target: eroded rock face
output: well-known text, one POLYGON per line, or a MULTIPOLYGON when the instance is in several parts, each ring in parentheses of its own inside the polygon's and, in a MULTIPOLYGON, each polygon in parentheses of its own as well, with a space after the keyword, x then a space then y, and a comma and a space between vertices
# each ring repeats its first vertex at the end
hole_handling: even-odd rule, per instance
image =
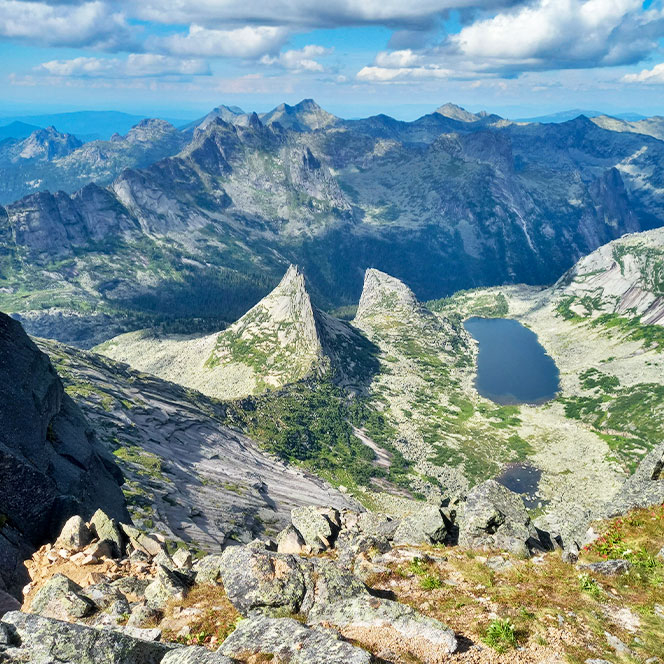
POLYGON ((470 548, 491 549, 500 549, 510 551, 516 555, 529 556, 532 550, 543 548, 521 498, 517 495, 493 480, 489 480, 472 489, 468 495, 460 518, 459 533, 459 545, 470 548))
POLYGON ((340 639, 330 630, 311 629, 290 618, 276 618, 256 617, 240 622, 237 629, 225 640, 220 649, 223 654, 232 657, 245 657, 258 654, 273 655, 281 661, 286 661, 290 664, 319 664, 323 661, 327 664, 370 664, 371 654, 340 639))
POLYGON ((0 487, 0 513, 4 518, 4 527, 0 529, 0 574, 9 592, 17 595, 28 580, 21 562, 44 542, 54 540, 69 517, 78 514, 88 518, 99 506, 118 519, 129 520, 120 486, 122 476, 113 459, 98 443, 79 409, 64 392, 62 385, 47 356, 40 352, 18 322, 0 313, 0 487))
POLYGON ((130 637, 111 630, 99 630, 76 624, 67 623, 37 615, 18 612, 5 614, 3 621, 13 633, 16 647, 11 649, 7 654, 16 657, 17 662, 26 655, 30 664, 51 664, 55 662, 62 664, 159 664, 167 653, 171 650, 171 646, 130 637))

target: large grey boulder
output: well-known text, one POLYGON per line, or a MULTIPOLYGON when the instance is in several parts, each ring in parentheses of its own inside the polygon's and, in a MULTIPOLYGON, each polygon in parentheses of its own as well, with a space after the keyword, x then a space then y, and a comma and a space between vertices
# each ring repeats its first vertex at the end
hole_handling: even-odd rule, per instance
POLYGON ((124 542, 122 533, 116 521, 108 516, 103 510, 98 509, 90 520, 90 528, 94 535, 102 542, 107 542, 111 548, 112 557, 120 557, 124 551, 124 542))
POLYGON ((319 553, 328 549, 332 546, 340 528, 339 513, 332 508, 309 506, 302 506, 291 510, 291 523, 300 534, 313 553, 319 553))
POLYGON ((664 503, 664 443, 661 443, 642 459, 633 475, 628 478, 616 495, 600 512, 599 517, 613 517, 621 515, 635 508, 644 508, 664 503))
POLYGON ((47 580, 35 595, 30 605, 30 609, 32 613, 59 620, 80 619, 93 613, 97 608, 94 602, 83 594, 82 588, 63 574, 56 574, 47 580))
POLYGON ((165 644, 136 639, 112 630, 100 630, 77 624, 67 623, 37 615, 18 612, 12 612, 3 616, 3 622, 12 628, 18 643, 15 654, 17 659, 26 655, 30 664, 117 664, 159 664, 172 647, 165 644))
POLYGON ((398 545, 424 545, 443 542, 452 527, 452 520, 451 515, 446 515, 437 504, 424 504, 419 510, 403 519, 397 526, 393 536, 393 544, 398 545))
POLYGON ((341 640, 331 630, 311 629, 290 618, 253 617, 252 619, 241 621, 236 629, 224 642, 220 648, 220 652, 232 658, 259 655, 273 656, 278 661, 290 664, 369 664, 372 659, 370 653, 341 640))
POLYGON ((251 611, 260 611, 268 613, 275 610, 287 611, 293 613, 298 612, 306 591, 305 576, 297 559, 293 556, 265 550, 237 546, 226 549, 222 555, 220 568, 221 576, 226 593, 230 601, 245 616, 251 611))
POLYGON ((204 583, 211 584, 215 584, 220 580, 222 564, 222 554, 209 554, 194 563, 193 568, 196 583, 200 584, 204 583))
POLYGON ((292 525, 288 525, 285 529, 280 532, 277 537, 277 551, 280 553, 297 555, 308 552, 309 550, 304 540, 298 530, 292 525))
POLYGON ((234 664, 234 661, 218 652, 212 652, 203 647, 197 646, 189 646, 175 649, 168 653, 160 664, 234 664))
POLYGON ((335 602, 322 606, 310 617, 309 624, 329 624, 339 629, 343 635, 352 634, 356 636, 363 630, 371 631, 375 635, 378 630, 383 630, 387 633, 398 633, 402 649, 426 662, 430 659, 425 655, 433 653, 437 656, 456 652, 458 645, 454 632, 442 623, 419 613, 410 607, 390 600, 362 596, 335 602))
POLYGON ((163 609, 170 600, 183 600, 188 590, 188 584, 184 578, 177 573, 161 565, 158 565, 156 577, 146 588, 144 594, 149 607, 155 609, 163 609))
POLYGON ((65 524, 59 536, 54 544, 54 548, 58 549, 77 550, 85 547, 92 541, 92 534, 90 530, 83 519, 80 515, 74 515, 65 524))
POLYGON ((539 539, 537 531, 526 510, 521 497, 493 480, 488 480, 472 489, 468 495, 459 520, 459 546, 470 548, 506 550, 516 555, 527 557, 534 550, 540 550, 544 548, 539 539))
POLYGON ((368 591, 364 583, 356 576, 333 560, 321 558, 314 558, 310 559, 300 559, 299 564, 305 580, 306 592, 305 596, 300 607, 300 613, 311 615, 315 614, 320 608, 342 599, 348 599, 359 596, 369 597, 368 591))
POLYGON ((100 445, 78 407, 67 395, 48 357, 39 351, 18 322, 0 313, 0 488, 0 512, 6 525, 0 529, 0 576, 4 581, 4 589, 18 597, 29 580, 23 561, 46 541, 54 541, 69 518, 77 514, 87 519, 99 506, 116 519, 130 520, 120 487, 124 479, 113 457, 100 445))

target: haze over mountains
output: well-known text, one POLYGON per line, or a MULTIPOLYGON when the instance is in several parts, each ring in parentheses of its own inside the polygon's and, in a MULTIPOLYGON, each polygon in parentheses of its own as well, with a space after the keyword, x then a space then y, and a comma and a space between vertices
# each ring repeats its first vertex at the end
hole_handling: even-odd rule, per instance
POLYGON ((407 281, 421 299, 439 297, 461 288, 510 282, 551 283, 584 254, 620 235, 664 224, 661 163, 664 143, 631 123, 605 128, 583 116, 558 124, 520 124, 486 113, 473 114, 449 103, 411 123, 382 116, 346 121, 329 114, 309 99, 294 106, 282 105, 260 116, 221 106, 182 132, 162 121, 143 121, 125 136, 82 145, 50 128, 20 141, 6 141, 1 145, 6 199, 15 187, 52 188, 6 205, 0 212, 4 256, 2 308, 19 313, 30 331, 89 346, 142 321, 209 320, 212 330, 237 318, 275 286, 290 263, 299 264, 308 276, 314 301, 325 309, 357 302, 365 268, 376 267, 407 281))

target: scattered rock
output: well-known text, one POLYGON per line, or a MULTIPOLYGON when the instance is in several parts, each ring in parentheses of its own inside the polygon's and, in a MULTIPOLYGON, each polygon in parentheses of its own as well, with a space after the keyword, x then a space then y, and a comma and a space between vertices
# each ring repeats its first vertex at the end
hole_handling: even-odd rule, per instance
POLYGON ((160 664, 235 664, 232 660, 218 652, 212 652, 203 647, 195 646, 179 648, 173 650, 166 655, 160 664))
POLYGON ((612 559, 589 564, 579 565, 579 568, 603 575, 618 575, 627 573, 632 568, 632 564, 628 560, 622 559, 612 559))
POLYGON ((301 613, 308 614, 310 618, 323 608, 333 602, 343 599, 348 599, 359 596, 369 597, 367 589, 363 582, 357 577, 332 560, 312 558, 314 559, 300 561, 300 565, 304 572, 306 588, 307 589, 305 597, 300 608, 301 613))
POLYGON ((459 527, 459 545, 469 548, 494 549, 506 550, 516 555, 527 557, 531 555, 532 550, 543 549, 536 530, 526 510, 521 497, 493 480, 489 480, 471 489, 466 499, 459 527))
POLYGON ((54 544, 54 548, 62 548, 68 550, 78 550, 87 546, 92 539, 92 533, 81 516, 76 515, 71 517, 65 524, 59 536, 54 544))
POLYGON ((55 574, 41 587, 32 600, 30 607, 30 612, 49 618, 64 620, 82 618, 92 613, 97 608, 93 602, 82 594, 82 588, 63 574, 55 574))
POLYGON ((339 515, 336 509, 322 507, 308 506, 302 506, 291 510, 291 521, 313 553, 318 553, 330 549, 340 528, 339 515))
POLYGON ((496 572, 507 572, 514 569, 515 567, 514 563, 508 559, 502 556, 494 556, 487 559, 485 565, 491 569, 496 572))
POLYGON ((143 628, 127 625, 122 629, 122 633, 134 638, 149 641, 159 641, 161 637, 162 631, 159 627, 149 628, 143 628))
POLYGON ((184 570, 191 570, 193 565, 193 560, 192 555, 190 551, 184 548, 180 548, 173 554, 172 559, 173 561, 179 569, 184 570))
POLYGON ((211 554, 202 558, 194 564, 193 569, 195 573, 195 579, 196 583, 216 584, 220 578, 222 565, 222 554, 211 554))
MULTIPOLYGON (((125 595, 117 588, 106 582, 102 582, 85 588, 81 590, 81 594, 91 600, 99 609, 104 610, 108 609, 112 606, 119 602, 127 609, 126 612, 129 613, 129 606, 125 595)), ((121 610, 117 614, 125 613, 125 611, 121 610)))
POLYGON ((94 514, 90 522, 90 528, 97 538, 102 542, 107 541, 111 546, 111 557, 121 557, 124 548, 122 535, 114 519, 112 519, 99 508, 94 514))
POLYGON ((619 638, 613 635, 608 632, 604 632, 608 645, 618 654, 626 654, 630 653, 630 651, 626 644, 622 642, 619 638))
POLYGON ((439 621, 422 615, 410 607, 393 601, 374 597, 357 597, 338 601, 319 608, 311 622, 329 624, 339 628, 344 636, 349 635, 359 636, 361 630, 383 630, 397 634, 404 648, 413 655, 425 661, 430 660, 426 654, 433 650, 436 654, 457 652, 457 642, 454 632, 439 621))
POLYGON ((432 504, 425 504, 419 510, 401 521, 394 532, 393 541, 394 545, 409 545, 416 546, 443 542, 452 526, 452 519, 445 515, 439 506, 432 504))
POLYGON ((311 629, 290 618, 277 618, 255 617, 248 620, 241 621, 235 631, 225 640, 220 649, 223 654, 232 658, 237 657, 247 658, 253 655, 271 655, 280 661, 285 661, 291 664, 352 664, 370 664, 372 658, 369 653, 342 640, 330 630, 311 629))
POLYGON ((285 529, 281 531, 277 537, 277 550, 279 553, 288 554, 299 555, 310 551, 301 535, 293 525, 288 525, 285 529))
POLYGON ((3 616, 3 621, 14 628, 20 640, 19 653, 27 653, 30 664, 95 664, 159 664, 172 647, 165 644, 136 639, 113 630, 99 630, 85 626, 63 622, 37 615, 18 612, 13 612, 3 616))
POLYGON ((151 582, 147 579, 142 579, 132 575, 128 576, 125 576, 111 582, 111 585, 116 588, 125 595, 132 595, 137 597, 141 597, 144 595, 145 591, 151 582))
POLYGON ((154 609, 163 609, 170 599, 183 600, 188 590, 187 583, 176 573, 161 565, 158 565, 156 577, 146 588, 144 593, 148 606, 154 609))
POLYGON ((157 623, 161 617, 161 612, 146 605, 141 605, 134 608, 127 622, 127 627, 145 627, 149 625, 157 623))
POLYGON ((240 612, 246 615, 253 610, 268 612, 275 609, 286 610, 293 613, 298 612, 306 591, 304 575, 297 559, 293 556, 262 550, 253 550, 246 547, 229 547, 221 556, 221 576, 225 590, 230 601, 240 612))

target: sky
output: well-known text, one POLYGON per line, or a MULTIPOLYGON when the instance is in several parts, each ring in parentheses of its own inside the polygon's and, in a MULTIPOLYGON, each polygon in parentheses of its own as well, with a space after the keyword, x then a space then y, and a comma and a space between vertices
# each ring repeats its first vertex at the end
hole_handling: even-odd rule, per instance
POLYGON ((343 117, 359 117, 381 112, 403 119, 413 119, 451 101, 474 111, 485 109, 514 119, 574 108, 615 113, 664 114, 664 0, 317 0, 52 0, 48 1, 0 0, 0 116, 75 110, 110 110, 192 119, 221 104, 237 105, 246 110, 266 111, 280 103, 313 97, 322 107, 343 117))

